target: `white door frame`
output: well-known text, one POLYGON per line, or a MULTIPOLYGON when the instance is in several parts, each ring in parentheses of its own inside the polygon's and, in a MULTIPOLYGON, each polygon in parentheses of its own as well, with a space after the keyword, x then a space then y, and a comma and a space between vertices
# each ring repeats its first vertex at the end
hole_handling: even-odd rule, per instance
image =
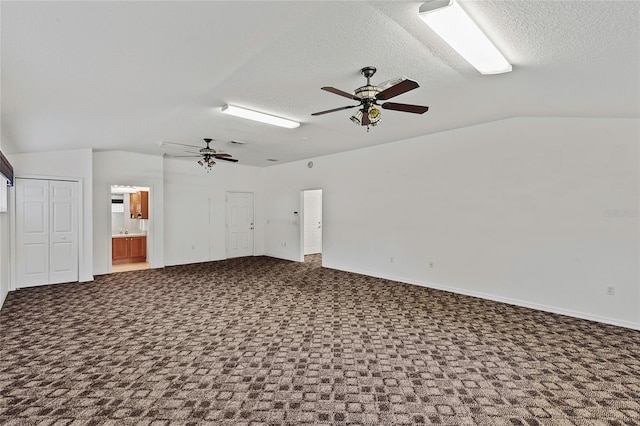
MULTIPOLYGON (((76 182, 78 199, 77 197, 78 257, 78 280, 81 276, 80 269, 84 262, 85 253, 84 246, 84 219, 83 215, 84 205, 83 184, 84 179, 80 177, 57 176, 35 175, 16 175, 14 179, 27 179, 48 180, 67 181, 76 182)), ((10 241, 9 264, 9 291, 17 290, 16 275, 16 231, 16 193, 15 189, 9 192, 9 200, 10 204, 9 213, 9 225, 10 229, 9 234, 10 241)))
MULTIPOLYGON (((147 263, 149 264, 149 268, 153 268, 154 251, 153 246, 154 240, 153 236, 154 234, 153 229, 155 208, 153 208, 153 196, 154 190, 153 185, 144 183, 136 183, 132 184, 129 179, 124 179, 127 181, 126 185, 132 186, 149 188, 149 195, 148 202, 149 206, 148 213, 148 227, 146 236, 147 240, 147 263)), ((106 238, 107 244, 108 261, 107 264, 107 273, 111 275, 112 271, 112 217, 111 206, 112 202, 111 193, 111 189, 112 185, 122 185, 125 183, 116 183, 112 184, 108 184, 107 196, 108 198, 107 203, 108 209, 107 224, 106 228, 107 234, 106 238)))
POLYGON ((299 239, 299 247, 298 262, 304 262, 304 213, 304 193, 307 191, 311 191, 318 190, 322 191, 322 227, 321 236, 323 243, 323 252, 324 250, 324 212, 325 208, 324 199, 324 192, 323 188, 314 187, 316 188, 309 188, 300 190, 299 195, 299 221, 298 225, 299 239))
POLYGON ((255 256, 255 208, 256 210, 255 201, 255 193, 250 191, 226 191, 225 194, 225 258, 229 260, 229 250, 230 244, 229 239, 230 235, 229 230, 229 194, 250 194, 252 197, 252 202, 253 232, 251 256, 255 256))

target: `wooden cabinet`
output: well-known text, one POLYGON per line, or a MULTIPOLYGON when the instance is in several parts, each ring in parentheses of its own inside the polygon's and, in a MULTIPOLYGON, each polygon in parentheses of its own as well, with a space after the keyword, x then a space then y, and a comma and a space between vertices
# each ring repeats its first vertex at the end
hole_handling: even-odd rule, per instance
POLYGON ((139 192, 130 194, 130 217, 134 219, 149 219, 148 212, 149 212, 148 205, 148 191, 141 191, 139 192))
POLYGON ((131 237, 130 240, 130 258, 134 262, 144 262, 146 259, 146 237, 131 237))
POLYGON ((124 237, 112 238, 112 264, 121 264, 142 262, 146 261, 147 240, 145 236, 138 236, 136 237, 124 237))
POLYGON ((129 244, 128 238, 112 238, 112 264, 128 263, 129 253, 129 244))
POLYGON ((140 205, 140 193, 132 193, 129 195, 130 201, 130 205, 129 203, 130 211, 130 218, 137 218, 138 210, 138 209, 140 205))

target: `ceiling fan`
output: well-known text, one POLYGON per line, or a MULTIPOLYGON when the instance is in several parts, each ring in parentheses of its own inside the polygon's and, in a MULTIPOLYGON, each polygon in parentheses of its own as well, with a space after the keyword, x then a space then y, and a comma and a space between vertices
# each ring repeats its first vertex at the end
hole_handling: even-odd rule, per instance
POLYGON ((361 108, 350 118, 356 125, 367 126, 367 132, 370 126, 375 126, 381 122, 381 115, 380 111, 376 106, 380 106, 385 109, 407 112, 418 114, 422 114, 429 110, 427 106, 414 105, 390 102, 385 102, 379 105, 377 101, 385 101, 399 95, 419 87, 418 83, 409 79, 405 79, 385 89, 371 85, 370 78, 376 73, 376 67, 369 66, 361 69, 361 73, 367 80, 366 85, 356 89, 353 94, 331 87, 323 87, 320 89, 360 102, 359 104, 342 107, 314 113, 313 112, 312 116, 322 115, 328 113, 359 107, 361 108))
POLYGON ((197 152, 185 150, 185 152, 196 155, 172 155, 168 154, 168 156, 178 158, 199 158, 198 163, 205 168, 208 173, 216 163, 214 160, 222 160, 232 162, 238 162, 238 160, 233 158, 230 154, 220 152, 210 147, 212 140, 211 138, 205 138, 204 140, 206 147, 201 148, 201 147, 192 145, 168 142, 162 142, 162 145, 174 145, 183 147, 194 148, 198 150, 197 152))

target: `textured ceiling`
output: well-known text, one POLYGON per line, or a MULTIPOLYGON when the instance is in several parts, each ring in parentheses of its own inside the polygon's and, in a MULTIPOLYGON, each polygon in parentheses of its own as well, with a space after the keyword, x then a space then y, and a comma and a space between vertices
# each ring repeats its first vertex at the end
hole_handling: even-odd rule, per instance
POLYGON ((514 66, 511 74, 481 75, 463 60, 416 17, 420 2, 221 2, 68 2, 1 2, 1 112, 3 149, 10 153, 86 148, 101 150, 119 149, 160 155, 168 149, 157 144, 164 141, 199 145, 204 137, 215 138, 214 147, 233 154, 242 164, 268 166, 268 158, 291 161, 517 116, 639 117, 640 111, 640 1, 474 1, 461 3, 514 66), (393 99, 397 102, 430 105, 430 110, 423 116, 384 110, 382 123, 368 131, 349 122, 350 110, 312 117, 313 112, 352 104, 347 99, 319 90, 323 85, 351 91, 365 82, 358 69, 369 64, 378 68, 373 84, 404 75, 419 82, 421 87, 393 99), (302 125, 293 131, 223 115, 218 110, 226 102, 302 121, 302 125), (245 145, 228 145, 231 140, 245 141, 245 145))

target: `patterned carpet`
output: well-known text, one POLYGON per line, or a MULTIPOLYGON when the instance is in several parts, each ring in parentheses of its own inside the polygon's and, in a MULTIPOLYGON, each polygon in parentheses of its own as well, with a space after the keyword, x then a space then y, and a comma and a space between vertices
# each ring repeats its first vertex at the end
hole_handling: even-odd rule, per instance
POLYGON ((0 423, 10 425, 36 424, 111 425, 300 425, 304 424, 397 425, 405 424, 492 425, 640 425, 640 333, 629 330, 319 267, 317 256, 302 264, 263 257, 255 257, 101 276, 92 283, 76 283, 34 288, 10 293, 0 314, 0 423))

